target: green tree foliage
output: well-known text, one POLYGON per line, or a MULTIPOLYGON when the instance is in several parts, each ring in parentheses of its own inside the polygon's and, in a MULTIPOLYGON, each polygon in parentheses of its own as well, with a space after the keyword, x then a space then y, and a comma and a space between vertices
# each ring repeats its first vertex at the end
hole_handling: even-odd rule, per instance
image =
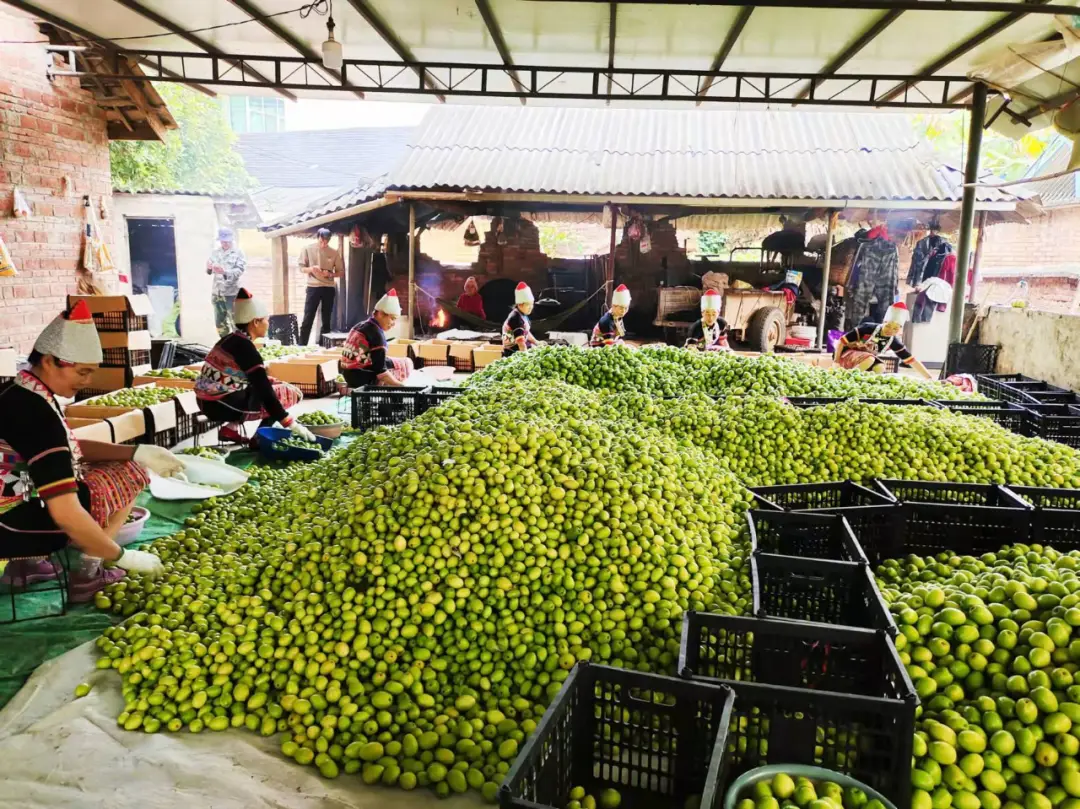
POLYGON ((578 258, 586 255, 586 248, 580 233, 571 228, 555 223, 538 223, 540 247, 543 253, 549 257, 570 258, 578 258))
POLYGON ((113 187, 118 191, 134 192, 155 191, 184 191, 217 194, 239 193, 254 185, 235 146, 236 139, 218 103, 213 99, 179 84, 163 83, 154 85, 180 127, 167 133, 164 142, 150 141, 113 141, 110 146, 113 187))
MULTIPOLYGON (((1005 180, 1019 179, 1042 153, 1055 134, 1053 128, 1047 128, 1015 140, 991 130, 984 131, 981 155, 981 169, 1005 180)), ((962 170, 966 147, 968 114, 959 112, 943 114, 915 115, 911 117, 916 133, 927 141, 942 160, 949 165, 962 170)))
POLYGON ((726 255, 729 249, 728 244, 729 239, 727 234, 715 231, 701 231, 698 236, 698 251, 701 255, 712 256, 726 255))

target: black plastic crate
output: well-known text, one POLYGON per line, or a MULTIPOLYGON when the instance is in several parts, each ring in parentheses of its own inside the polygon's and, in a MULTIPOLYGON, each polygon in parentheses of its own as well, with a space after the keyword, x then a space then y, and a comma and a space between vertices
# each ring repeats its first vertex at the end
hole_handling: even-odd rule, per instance
POLYGON ((797 764, 814 765, 850 775, 877 790, 899 807, 910 806, 912 755, 915 705, 889 699, 744 682, 726 682, 735 693, 735 703, 719 780, 725 792, 737 776, 765 764, 797 764))
POLYGON ((419 413, 423 413, 436 406, 461 394, 464 390, 458 386, 446 385, 433 385, 421 393, 419 413))
POLYGON ((352 414, 351 425, 353 429, 366 430, 384 426, 396 426, 414 418, 421 413, 421 398, 425 389, 415 388, 397 388, 369 385, 351 391, 352 414))
POLYGON ((1045 404, 1023 404, 1028 413, 1028 435, 1054 441, 1080 450, 1080 406, 1045 404))
POLYGON ((772 554, 758 553, 751 556, 751 573, 753 589, 753 613, 756 617, 782 619, 881 630, 895 636, 897 632, 895 623, 881 596, 868 566, 860 563, 791 557, 772 554))
POLYGON ((1027 397, 1032 400, 1032 404, 1059 404, 1076 405, 1080 404, 1080 395, 1072 391, 1059 388, 1050 390, 1022 390, 1027 397))
POLYGON ((866 564, 867 560, 860 547, 848 523, 843 516, 834 514, 816 514, 808 512, 785 512, 765 510, 752 510, 747 513, 752 551, 798 557, 828 559, 866 564))
POLYGON ((129 312, 117 310, 117 311, 98 312, 92 315, 95 327, 100 332, 126 332, 145 331, 149 329, 148 317, 135 315, 129 312))
POLYGON ((1010 401, 995 400, 989 401, 967 400, 959 401, 940 401, 936 403, 944 409, 960 414, 987 418, 1017 434, 1026 435, 1029 417, 1027 411, 1020 405, 1010 401))
POLYGON ((502 809, 561 809, 568 804, 570 790, 577 785, 596 797, 606 788, 618 789, 624 809, 683 809, 688 797, 701 796, 701 809, 720 809, 725 794, 717 782, 732 716, 733 693, 730 687, 580 662, 572 671, 514 763, 500 788, 499 803, 502 809))
POLYGON ((1062 552, 1080 549, 1080 490, 1037 487, 1008 487, 1012 492, 1034 507, 1029 542, 1052 547, 1062 552))
POLYGON ((459 372, 472 372, 474 368, 472 359, 471 355, 466 357, 452 356, 448 356, 449 365, 459 372))
POLYGON ((960 374, 980 375, 993 374, 995 369, 1000 346, 965 343, 951 343, 948 348, 945 366, 945 376, 960 374))
POLYGON ((123 347, 103 348, 101 367, 132 367, 151 364, 151 351, 144 349, 130 349, 123 347))
POLYGON ((712 681, 742 681, 892 699, 910 705, 912 712, 918 701, 913 686, 893 643, 885 633, 870 629, 732 616, 689 611, 683 617, 678 671, 682 677, 712 681))
POLYGON ((146 443, 169 449, 173 448, 179 443, 178 432, 177 428, 171 428, 152 434, 148 433, 143 436, 141 440, 134 443, 146 443))
POLYGON ((893 534, 897 531, 898 515, 895 500, 878 490, 850 481, 840 481, 812 484, 797 484, 751 488, 757 501, 764 506, 784 511, 798 511, 819 512, 844 516, 860 545, 879 543, 881 534, 893 534))
POLYGON ((1039 381, 1021 374, 1016 373, 1012 374, 983 374, 976 377, 979 393, 994 399, 1022 404, 1028 400, 1018 391, 1014 387, 1015 383, 1039 381))
POLYGON ((787 402, 796 407, 801 408, 806 408, 819 406, 833 404, 845 401, 843 397, 787 397, 787 402))
POLYGON ((896 406, 916 406, 938 408, 938 406, 935 402, 925 399, 903 399, 881 398, 864 398, 859 400, 862 404, 876 404, 896 406))
POLYGON ((871 564, 875 566, 885 559, 908 555, 931 556, 944 552, 976 556, 999 550, 1002 546, 1028 540, 1032 516, 1031 507, 1005 487, 994 484, 979 484, 886 480, 878 480, 877 486, 900 501, 900 531, 895 538, 883 537, 881 543, 861 542, 871 564))

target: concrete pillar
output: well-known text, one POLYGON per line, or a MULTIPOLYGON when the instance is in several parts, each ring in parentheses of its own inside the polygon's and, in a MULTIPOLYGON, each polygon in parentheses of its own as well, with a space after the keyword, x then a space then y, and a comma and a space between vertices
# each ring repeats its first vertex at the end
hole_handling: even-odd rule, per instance
POLYGON ((272 239, 271 249, 272 271, 273 308, 274 314, 284 314, 290 311, 291 274, 289 266, 287 236, 277 236, 272 239))

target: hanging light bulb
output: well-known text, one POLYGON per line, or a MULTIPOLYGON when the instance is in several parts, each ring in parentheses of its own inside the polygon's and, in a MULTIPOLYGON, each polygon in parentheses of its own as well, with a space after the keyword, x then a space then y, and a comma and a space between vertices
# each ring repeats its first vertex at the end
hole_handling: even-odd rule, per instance
POLYGON ((324 68, 332 70, 337 70, 341 69, 343 62, 343 52, 341 43, 334 39, 334 34, 335 24, 332 15, 332 3, 330 9, 330 14, 327 25, 328 39, 322 43, 321 49, 322 55, 322 64, 324 68))

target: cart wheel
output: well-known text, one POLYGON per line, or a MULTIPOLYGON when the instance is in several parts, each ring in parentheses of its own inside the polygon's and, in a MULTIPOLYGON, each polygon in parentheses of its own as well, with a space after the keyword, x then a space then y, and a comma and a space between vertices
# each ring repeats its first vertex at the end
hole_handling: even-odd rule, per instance
POLYGON ((786 332, 784 313, 778 307, 765 307, 756 311, 751 317, 746 330, 746 339, 752 349, 764 353, 772 353, 776 346, 783 344, 786 332))

